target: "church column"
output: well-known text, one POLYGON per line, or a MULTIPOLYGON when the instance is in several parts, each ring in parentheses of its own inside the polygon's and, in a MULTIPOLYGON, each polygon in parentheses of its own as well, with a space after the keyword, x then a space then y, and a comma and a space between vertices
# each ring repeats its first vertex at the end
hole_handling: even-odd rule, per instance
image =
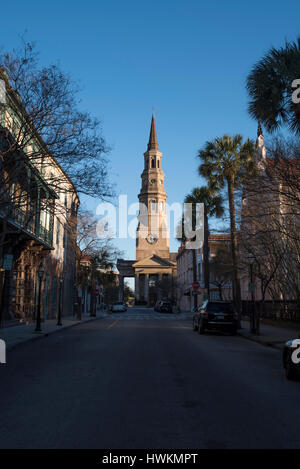
POLYGON ((139 293, 139 276, 137 273, 135 276, 135 300, 138 301, 139 301, 140 296, 139 293))
POLYGON ((120 275, 119 276, 119 301, 123 301, 124 289, 124 277, 120 275))
POLYGON ((149 274, 146 274, 145 277, 145 300, 147 303, 148 306, 149 302, 149 274))
POLYGON ((157 296, 158 298, 156 299, 161 300, 161 295, 162 279, 162 273, 159 273, 158 276, 158 282, 159 288, 157 288, 157 296))

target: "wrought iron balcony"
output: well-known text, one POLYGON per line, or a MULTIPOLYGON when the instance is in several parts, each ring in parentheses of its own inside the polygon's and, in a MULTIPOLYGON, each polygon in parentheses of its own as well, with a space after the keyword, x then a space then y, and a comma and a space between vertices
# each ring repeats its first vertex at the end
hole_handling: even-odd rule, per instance
POLYGON ((23 232, 27 233, 31 237, 45 244, 50 248, 53 248, 53 223, 50 223, 50 230, 46 229, 40 222, 37 218, 35 213, 29 210, 26 211, 16 206, 9 206, 4 207, 0 207, 0 218, 5 219, 9 222, 8 223, 14 226, 23 232))

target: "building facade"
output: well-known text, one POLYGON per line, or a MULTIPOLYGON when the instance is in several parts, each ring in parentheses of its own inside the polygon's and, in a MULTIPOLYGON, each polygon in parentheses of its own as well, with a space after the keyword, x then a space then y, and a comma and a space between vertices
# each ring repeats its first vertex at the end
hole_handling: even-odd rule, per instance
POLYGON ((38 300, 39 284, 41 280, 41 295, 40 302, 42 318, 46 319, 57 316, 59 309, 62 314, 73 314, 76 255, 76 222, 79 199, 72 182, 55 159, 48 152, 43 141, 30 122, 19 97, 10 86, 9 79, 4 70, 0 69, 0 78, 5 84, 6 95, 5 102, 0 105, 0 150, 1 154, 0 209, 0 286, 1 320, 16 319, 30 322, 36 315, 38 300), (40 280, 38 272, 44 271, 40 280))
MULTIPOLYGON (((177 258, 177 299, 179 311, 192 311, 194 304, 194 297, 197 296, 197 305, 201 304, 207 296, 208 292, 205 288, 204 275, 204 247, 196 249, 194 253, 192 249, 187 249, 183 242, 178 251, 177 258), (193 256, 195 253, 196 259, 196 276, 194 277, 193 266, 193 256), (195 279, 199 283, 199 287, 195 292, 193 285, 195 279)), ((221 273, 221 269, 213 269, 211 266, 210 272, 209 299, 216 300, 225 299, 232 300, 232 286, 230 278, 230 274, 221 273)), ((226 234, 209 234, 209 262, 212 267, 217 254, 222 251, 230 251, 230 235, 226 234)))

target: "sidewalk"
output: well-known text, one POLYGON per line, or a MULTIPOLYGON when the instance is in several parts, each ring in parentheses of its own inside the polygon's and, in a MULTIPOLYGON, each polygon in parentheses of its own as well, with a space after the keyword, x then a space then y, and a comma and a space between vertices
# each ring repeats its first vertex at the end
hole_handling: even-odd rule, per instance
POLYGON ((38 333, 35 332, 35 321, 27 325, 23 324, 1 328, 0 331, 0 339, 4 340, 6 344, 6 350, 11 350, 20 344, 46 337, 50 334, 84 323, 103 318, 107 316, 104 312, 97 312, 97 317, 91 317, 88 315, 82 315, 82 320, 80 321, 74 316, 62 317, 62 326, 57 326, 57 319, 50 319, 41 323, 42 332, 38 333))
POLYGON ((290 329, 282 327, 268 325, 260 323, 260 335, 255 335, 250 333, 250 325, 249 321, 242 320, 241 322, 242 328, 238 332, 239 335, 248 339, 254 341, 263 345, 273 347, 278 349, 282 349, 285 343, 290 339, 294 339, 299 337, 300 333, 300 324, 298 329, 290 329))

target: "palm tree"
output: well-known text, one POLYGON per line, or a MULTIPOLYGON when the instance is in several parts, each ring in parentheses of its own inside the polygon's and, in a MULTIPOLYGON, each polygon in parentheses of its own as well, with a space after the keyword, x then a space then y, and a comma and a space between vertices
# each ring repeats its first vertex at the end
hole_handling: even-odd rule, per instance
POLYGON ((232 276, 233 269, 231 251, 225 246, 221 246, 217 251, 210 263, 211 284, 218 288, 220 300, 223 300, 223 288, 227 285, 229 280, 231 280, 232 276))
POLYGON ((255 169, 254 157, 255 147, 254 143, 248 139, 244 144, 243 139, 241 135, 238 134, 232 137, 228 135, 206 142, 203 149, 199 150, 198 154, 201 164, 199 167, 199 174, 207 179, 208 183, 208 187, 216 193, 219 193, 227 185, 230 219, 231 243, 233 270, 233 286, 234 298, 240 315, 241 312, 241 298, 240 281, 238 269, 238 244, 236 224, 235 205, 235 189, 242 183, 243 179, 255 169))
POLYGON ((250 99, 248 107, 249 114, 254 118, 262 122, 268 131, 272 132, 278 129, 282 124, 286 124, 293 133, 300 135, 300 103, 293 102, 292 96, 295 91, 299 97, 299 92, 292 87, 293 81, 300 78, 300 38, 295 42, 286 43, 285 47, 277 49, 271 48, 265 56, 254 65, 247 78, 246 86, 250 99))
MULTIPOLYGON (((194 188, 190 194, 186 196, 184 202, 193 204, 193 215, 196 211, 196 204, 200 203, 204 203, 204 241, 203 245, 204 265, 204 281, 205 287, 209 295, 209 241, 209 230, 208 217, 214 216, 221 217, 224 212, 222 197, 218 194, 214 194, 213 191, 205 186, 198 188, 194 188)), ((196 252, 194 248, 192 251, 193 259, 193 282, 197 281, 197 267, 196 252)), ((197 297, 195 294, 194 299, 194 306, 197 306, 197 297)))

